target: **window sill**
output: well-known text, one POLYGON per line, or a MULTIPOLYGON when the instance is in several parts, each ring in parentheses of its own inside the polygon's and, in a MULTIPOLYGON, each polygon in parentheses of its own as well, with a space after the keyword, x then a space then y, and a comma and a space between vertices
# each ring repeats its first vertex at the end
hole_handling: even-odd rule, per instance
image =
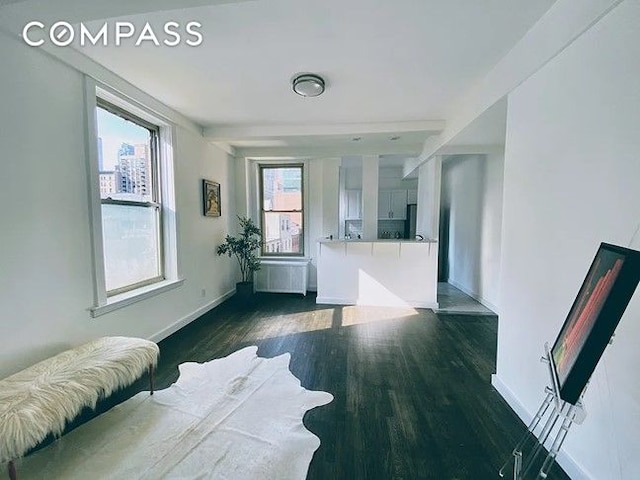
POLYGON ((173 279, 156 283, 137 289, 133 291, 127 292, 108 298, 106 304, 90 308, 91 316, 95 318, 154 296, 179 287, 184 283, 184 279, 173 279))
POLYGON ((312 258, 305 256, 290 256, 282 255, 278 256, 278 255, 267 256, 263 255, 258 258, 262 261, 272 261, 279 262, 277 261, 288 262, 309 262, 312 258))
POLYGON ((311 261, 311 258, 307 257, 302 257, 298 256, 294 257, 287 257, 286 255, 282 255, 278 256, 274 255, 275 256, 265 256, 259 257, 262 263, 307 263, 311 261))

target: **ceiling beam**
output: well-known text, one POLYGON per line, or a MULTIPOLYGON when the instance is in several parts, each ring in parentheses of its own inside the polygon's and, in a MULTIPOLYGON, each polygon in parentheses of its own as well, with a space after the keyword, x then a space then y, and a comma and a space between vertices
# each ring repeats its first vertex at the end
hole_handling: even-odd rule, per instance
POLYGON ((495 145, 483 144, 476 145, 447 145, 438 150, 438 156, 464 155, 487 154, 500 154, 504 153, 504 145, 494 144, 495 145))
POLYGON ((363 123, 335 124, 325 125, 267 125, 261 126, 257 125, 239 126, 217 126, 205 128, 203 133, 210 141, 231 143, 242 140, 263 139, 268 139, 286 137, 310 136, 347 135, 361 135, 387 133, 424 132, 426 136, 438 134, 445 128, 445 122, 441 120, 427 120, 423 121, 397 122, 363 123))
POLYGON ((421 151, 421 145, 417 144, 409 144, 387 145, 380 144, 364 145, 354 145, 344 146, 314 146, 275 147, 235 148, 235 156, 238 158, 313 158, 340 157, 350 155, 389 155, 402 154, 410 156, 415 156, 421 151))

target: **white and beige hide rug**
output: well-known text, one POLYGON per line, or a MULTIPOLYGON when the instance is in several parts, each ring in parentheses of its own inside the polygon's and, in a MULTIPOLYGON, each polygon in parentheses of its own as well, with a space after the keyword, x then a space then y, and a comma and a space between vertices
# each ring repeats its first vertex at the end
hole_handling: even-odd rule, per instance
POLYGON ((257 347, 253 346, 238 351, 224 358, 202 364, 189 362, 179 365, 180 377, 174 385, 151 396, 146 392, 142 392, 93 420, 76 429, 49 446, 19 461, 17 465, 19 479, 150 479, 304 479, 313 455, 321 441, 303 426, 302 418, 307 410, 332 402, 334 396, 325 392, 305 390, 288 369, 290 355, 286 354, 270 359, 257 357, 257 347))

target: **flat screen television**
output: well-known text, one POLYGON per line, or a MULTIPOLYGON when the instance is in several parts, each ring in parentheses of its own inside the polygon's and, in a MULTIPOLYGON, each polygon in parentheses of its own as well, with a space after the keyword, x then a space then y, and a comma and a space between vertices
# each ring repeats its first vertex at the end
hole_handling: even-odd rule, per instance
POLYGON ((574 302, 551 350, 551 364, 555 387, 561 399, 571 404, 576 404, 614 332, 640 280, 640 252, 626 248, 605 243, 601 243, 574 302))

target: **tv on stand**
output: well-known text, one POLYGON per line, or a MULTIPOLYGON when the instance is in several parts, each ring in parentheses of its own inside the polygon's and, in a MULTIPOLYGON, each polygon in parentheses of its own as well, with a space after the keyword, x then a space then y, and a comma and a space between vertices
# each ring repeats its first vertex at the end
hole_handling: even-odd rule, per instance
POLYGON ((551 367, 556 393, 562 400, 574 405, 578 402, 587 384, 615 330, 640 280, 640 252, 626 248, 605 243, 601 243, 571 308, 550 352, 551 367))

